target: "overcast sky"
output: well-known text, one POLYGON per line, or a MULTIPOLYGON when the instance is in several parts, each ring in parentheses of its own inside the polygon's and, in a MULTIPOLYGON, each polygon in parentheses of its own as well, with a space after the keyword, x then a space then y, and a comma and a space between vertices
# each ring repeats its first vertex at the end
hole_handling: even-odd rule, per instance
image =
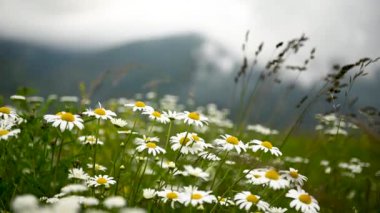
POLYGON ((320 0, 316 1, 308 0, 220 0, 119 0, 0 0, 0 37, 10 39, 35 42, 46 45, 66 48, 97 49, 108 48, 133 41, 151 39, 185 33, 198 33, 213 41, 223 44, 233 55, 240 57, 242 40, 247 29, 251 31, 252 36, 250 45, 252 48, 264 40, 268 49, 267 54, 271 53, 272 46, 279 41, 288 40, 304 33, 312 39, 308 44, 308 52, 313 46, 317 47, 317 59, 313 65, 315 69, 326 70, 335 59, 350 62, 364 56, 375 57, 380 55, 379 29, 380 17, 379 9, 380 1, 376 0, 320 0))

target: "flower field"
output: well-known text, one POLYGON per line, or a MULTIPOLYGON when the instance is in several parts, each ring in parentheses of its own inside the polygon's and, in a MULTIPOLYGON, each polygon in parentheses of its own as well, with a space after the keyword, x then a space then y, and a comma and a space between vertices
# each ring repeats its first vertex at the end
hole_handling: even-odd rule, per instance
POLYGON ((376 212, 380 207, 379 195, 380 187, 379 145, 377 141, 348 119, 333 113, 317 115, 318 124, 315 131, 294 133, 284 130, 276 130, 257 124, 239 125, 230 120, 228 110, 218 108, 214 103, 201 107, 180 104, 175 96, 166 95, 159 98, 151 94, 145 97, 113 99, 102 103, 92 103, 88 100, 75 97, 58 97, 54 95, 45 98, 14 95, 0 109, 0 207, 3 211, 26 212, 273 212, 376 212))

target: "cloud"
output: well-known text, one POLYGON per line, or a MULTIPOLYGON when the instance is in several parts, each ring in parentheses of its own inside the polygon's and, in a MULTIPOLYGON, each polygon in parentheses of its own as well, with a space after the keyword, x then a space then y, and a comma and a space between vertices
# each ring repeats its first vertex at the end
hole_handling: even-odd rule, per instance
POLYGON ((313 73, 301 77, 303 83, 308 84, 330 68, 331 64, 338 60, 348 63, 365 56, 375 57, 380 55, 378 35, 380 18, 378 11, 380 2, 373 0, 338 0, 334 1, 328 0, 313 1, 295 0, 282 1, 274 0, 259 1, 247 0, 161 0, 157 1, 143 0, 33 0, 26 1, 20 0, 0 0, 0 37, 24 41, 29 41, 56 47, 82 50, 107 48, 133 41, 149 39, 183 33, 198 33, 212 40, 222 44, 237 57, 241 56, 241 44, 247 28, 251 30, 251 40, 249 44, 251 52, 261 41, 265 42, 264 58, 268 58, 273 53, 272 49, 277 42, 286 40, 299 36, 304 33, 311 38, 306 50, 300 58, 303 58, 312 47, 317 47, 317 59, 312 64, 313 73))

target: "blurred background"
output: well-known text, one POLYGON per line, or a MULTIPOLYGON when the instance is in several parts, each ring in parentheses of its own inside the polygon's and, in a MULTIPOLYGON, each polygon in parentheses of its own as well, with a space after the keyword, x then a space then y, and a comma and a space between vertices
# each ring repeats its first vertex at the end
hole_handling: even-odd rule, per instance
MULTIPOLYGON (((293 95, 287 96, 288 102, 284 107, 284 112, 291 111, 300 99, 323 83, 323 79, 332 69, 333 65, 353 63, 364 57, 377 58, 380 54, 379 30, 380 16, 378 10, 380 2, 375 0, 336 0, 307 1, 299 0, 278 1, 226 0, 191 1, 173 0, 147 1, 119 0, 62 0, 0 0, 0 70, 1 76, 0 93, 6 97, 15 94, 19 87, 31 87, 37 91, 35 95, 46 96, 50 94, 65 95, 79 95, 79 83, 84 82, 92 91, 91 99, 95 101, 121 97, 133 97, 134 94, 155 91, 160 95, 171 94, 179 96, 182 101, 192 98, 197 105, 213 102, 223 107, 232 107, 236 93, 234 78, 241 68, 244 56, 251 62, 259 46, 263 41, 263 47, 257 59, 258 63, 253 70, 253 79, 258 78, 260 72, 265 69, 266 63, 276 55, 276 45, 304 35, 309 38, 297 53, 288 58, 288 65, 300 65, 309 57, 311 49, 316 48, 315 57, 308 65, 306 71, 285 70, 281 75, 281 80, 269 93, 262 89, 262 96, 268 97, 265 104, 258 104, 257 110, 263 113, 256 117, 257 121, 265 122, 266 115, 271 112, 282 91, 289 86, 293 87, 293 95), (242 43, 246 44, 243 52, 242 43)), ((368 69, 368 75, 356 83, 353 92, 353 97, 359 97, 359 108, 368 105, 380 106, 380 100, 374 95, 380 88, 379 66, 376 64, 368 69)), ((256 81, 252 80, 249 87, 253 87, 256 81)), ((326 110, 332 107, 327 105, 326 110)))

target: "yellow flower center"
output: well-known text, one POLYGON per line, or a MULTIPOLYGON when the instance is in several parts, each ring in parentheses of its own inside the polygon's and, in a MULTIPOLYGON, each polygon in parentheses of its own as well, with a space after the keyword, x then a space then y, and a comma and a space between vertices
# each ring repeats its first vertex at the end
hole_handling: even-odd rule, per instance
POLYGON ((147 105, 143 102, 139 101, 138 100, 135 104, 136 107, 144 107, 147 105))
POLYGON ((194 200, 198 200, 203 198, 203 195, 202 195, 198 193, 194 193, 191 195, 191 199, 194 200))
POLYGON ((196 112, 192 112, 188 114, 188 117, 193 120, 200 120, 200 114, 196 112))
POLYGON ((190 138, 188 137, 184 138, 186 137, 182 137, 179 141, 181 145, 186 145, 190 140, 190 138))
POLYGON ((106 111, 102 108, 98 108, 94 110, 94 113, 98 115, 102 115, 100 116, 106 115, 106 111))
POLYGON ((102 177, 99 178, 95 181, 99 184, 106 184, 107 183, 107 179, 102 177))
POLYGON ((192 135, 193 140, 197 142, 200 141, 200 137, 194 134, 195 135, 192 135))
POLYGON ((240 142, 239 141, 238 138, 237 138, 233 136, 230 136, 226 138, 226 141, 231 144, 236 145, 240 142))
POLYGON ((8 134, 9 132, 9 131, 4 129, 0 129, 0 136, 3 136, 8 134))
POLYGON ((75 121, 75 118, 73 114, 69 113, 63 113, 63 111, 60 115, 61 119, 68 122, 72 122, 75 121))
POLYGON ((297 179, 299 175, 297 171, 290 171, 289 174, 291 177, 296 179, 296 177, 297 179))
POLYGON ((310 195, 306 194, 301 194, 298 198, 300 201, 306 204, 310 204, 312 201, 312 199, 310 195))
POLYGON ((280 176, 279 175, 275 170, 269 170, 265 173, 265 177, 272 180, 278 180, 280 176))
POLYGON ((0 112, 6 114, 10 114, 11 110, 9 107, 0 107, 0 112))
POLYGON ((153 142, 149 142, 145 144, 147 145, 146 146, 149 148, 153 148, 153 149, 157 147, 157 145, 153 142))
POLYGON ((260 199, 256 196, 251 194, 247 196, 246 199, 248 201, 256 204, 259 200, 260 199))
POLYGON ((161 117, 161 113, 157 111, 154 111, 152 114, 154 117, 159 118, 161 117))
POLYGON ((261 143, 261 145, 269 149, 272 149, 273 145, 269 142, 267 141, 265 141, 261 143))
POLYGON ((178 197, 177 193, 173 192, 170 192, 166 194, 166 197, 169 199, 174 199, 178 198, 178 197))

